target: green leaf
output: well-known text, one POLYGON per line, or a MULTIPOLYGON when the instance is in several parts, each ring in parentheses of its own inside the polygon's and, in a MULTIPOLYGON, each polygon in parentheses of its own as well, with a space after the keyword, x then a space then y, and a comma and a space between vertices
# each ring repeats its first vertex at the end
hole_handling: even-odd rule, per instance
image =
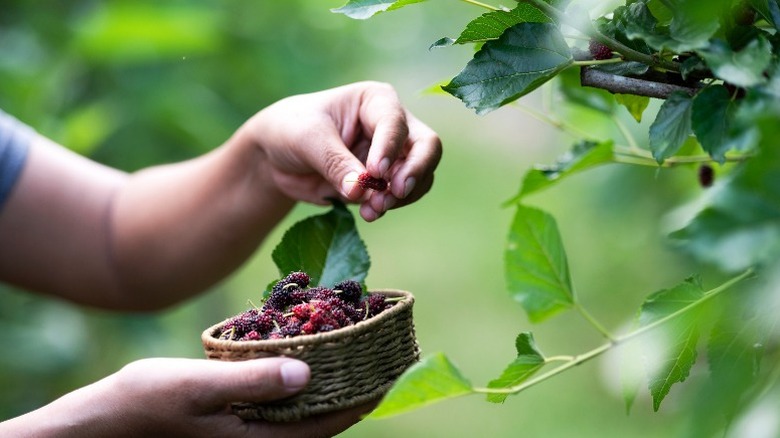
POLYGON ((734 51, 724 42, 720 40, 713 41, 706 50, 701 50, 697 53, 702 57, 713 72, 715 76, 724 81, 742 87, 749 87, 766 82, 765 71, 769 68, 772 58, 772 46, 766 38, 760 36, 738 51, 734 51))
POLYGON ((675 46, 678 44, 670 37, 668 26, 660 26, 657 19, 652 12, 649 4, 642 2, 636 2, 624 8, 623 13, 616 16, 615 19, 620 23, 620 27, 624 30, 626 37, 631 40, 643 41, 649 46, 656 50, 660 50, 666 47, 675 46))
POLYGON ((695 216, 682 228, 670 235, 671 242, 680 249, 693 256, 699 261, 713 264, 726 272, 740 271, 752 266, 776 263, 780 256, 780 177, 780 148, 776 147, 776 139, 780 137, 780 106, 776 95, 750 92, 739 107, 736 122, 752 127, 750 134, 758 148, 758 154, 744 162, 727 177, 721 180, 700 206, 695 216))
MULTIPOLYGON (((519 384, 526 380, 544 366, 545 362, 545 358, 536 346, 532 333, 528 332, 522 332, 517 337, 515 343, 517 354, 516 359, 505 368, 500 377, 489 382, 487 388, 508 388, 519 384)), ((494 403, 503 403, 509 394, 488 394, 487 400, 494 403)))
POLYGON ((576 173, 599 165, 613 162, 613 141, 595 142, 584 140, 575 144, 569 152, 562 156, 554 163, 550 165, 537 165, 525 174, 520 191, 515 197, 505 203, 507 205, 516 203, 526 196, 537 191, 547 188, 557 183, 563 179, 576 173))
POLYGON ((673 18, 669 28, 670 36, 679 43, 668 47, 679 52, 706 47, 710 39, 720 27, 720 19, 729 9, 731 0, 711 0, 705 3, 698 0, 678 0, 675 5, 673 18))
POLYGON ((739 291, 722 296, 716 303, 720 306, 720 314, 716 316, 707 345, 707 356, 709 361, 710 377, 701 387, 693 403, 692 422, 696 422, 697 435, 713 436, 731 423, 735 416, 757 396, 766 383, 766 373, 760 373, 765 349, 771 342, 771 335, 776 332, 778 321, 777 315, 779 302, 771 297, 775 290, 768 291, 754 287, 742 287, 739 291))
POLYGON ((384 418, 397 415, 442 401, 473 393, 471 383, 461 375, 459 371, 443 353, 436 353, 422 360, 405 371, 383 399, 379 406, 370 414, 370 418, 384 418))
POLYGON ((730 180, 725 180, 722 188, 709 196, 708 201, 690 222, 681 229, 670 235, 672 243, 701 261, 711 263, 728 272, 743 270, 751 266, 773 263, 780 258, 780 177, 780 150, 774 143, 780 136, 777 120, 780 114, 768 114, 765 120, 754 120, 762 136, 760 154, 749 160, 734 172, 730 180))
POLYGON ((573 295, 567 259, 557 225, 552 216, 540 210, 533 208, 519 205, 510 229, 505 256, 505 272, 509 293, 523 306, 532 322, 539 322, 562 310, 569 308, 573 305, 573 295))
POLYGON ((625 6, 620 6, 613 11, 613 18, 609 19, 602 17, 598 18, 595 23, 599 31, 607 36, 617 40, 628 47, 640 52, 648 54, 652 53, 652 49, 648 45, 642 38, 634 38, 630 36, 633 23, 636 18, 630 15, 629 7, 625 6))
POLYGON ((499 39, 486 42, 464 69, 443 89, 463 101, 467 107, 475 109, 478 114, 484 114, 510 102, 534 90, 573 62, 572 55, 561 33, 555 25, 547 23, 519 23, 506 30, 499 39))
MULTIPOLYGON (((670 320, 656 329, 650 343, 645 338, 646 351, 649 361, 655 365, 648 370, 649 389, 653 399, 653 407, 656 412, 673 384, 684 381, 688 375, 697 355, 696 347, 699 339, 699 309, 693 309, 670 320)), ((656 292, 647 298, 640 310, 639 321, 641 326, 645 326, 669 316, 681 309, 701 299, 705 295, 697 278, 689 278, 678 286, 656 292)))
POLYGON ((308 273, 312 279, 312 284, 331 286, 340 281, 351 279, 362 282, 365 278, 370 266, 370 259, 366 248, 357 231, 354 219, 350 211, 342 203, 335 203, 332 209, 324 214, 309 217, 295 224, 286 231, 281 241, 273 251, 271 255, 282 277, 290 272, 302 270, 308 273))
POLYGON ((519 3, 514 9, 507 11, 501 10, 488 12, 468 23, 466 27, 454 43, 459 44, 497 39, 509 28, 519 23, 529 22, 546 23, 553 22, 550 18, 535 7, 525 3, 519 3))
POLYGON ((777 0, 749 0, 750 5, 760 14, 762 18, 775 27, 776 30, 780 30, 780 6, 777 0))
POLYGON ((675 154, 691 134, 691 117, 692 99, 687 95, 681 92, 675 92, 663 103, 649 131, 649 143, 653 156, 659 164, 669 157, 675 154))
POLYGON ((623 105, 637 122, 640 123, 643 113, 649 104, 649 97, 624 94, 616 94, 615 99, 617 103, 623 105))
POLYGON ((558 88, 567 101, 608 114, 612 114, 615 106, 615 99, 612 94, 604 90, 593 87, 585 87, 581 86, 580 77, 580 69, 571 68, 563 70, 558 76, 560 88, 558 88))
POLYGON ((719 162, 723 163, 725 159, 725 153, 733 146, 728 134, 734 122, 736 110, 736 104, 731 98, 727 89, 721 85, 714 85, 703 90, 694 98, 691 116, 692 129, 703 149, 719 162))
POLYGON ((663 0, 649 0, 645 3, 652 14, 656 19, 660 25, 669 25, 673 17, 673 11, 665 5, 663 0))
POLYGON ((344 6, 335 9, 331 9, 331 12, 343 14, 354 19, 367 19, 381 12, 394 10, 412 4, 422 2, 426 0, 349 0, 344 6))

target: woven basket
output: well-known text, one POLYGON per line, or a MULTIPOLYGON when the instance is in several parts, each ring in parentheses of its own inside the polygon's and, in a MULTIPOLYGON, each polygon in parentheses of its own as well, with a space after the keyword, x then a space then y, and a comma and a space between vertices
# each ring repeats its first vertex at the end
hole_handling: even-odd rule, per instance
POLYGON ((276 356, 284 356, 299 359, 307 363, 311 371, 311 381, 303 391, 291 397, 279 401, 260 404, 247 402, 233 403, 232 407, 235 414, 246 420, 262 420, 278 422, 296 421, 309 416, 348 408, 379 399, 402 373, 406 369, 419 359, 419 349, 415 335, 412 317, 413 296, 408 292, 396 290, 381 290, 370 293, 381 293, 389 298, 400 297, 404 298, 374 317, 356 324, 329 332, 277 340, 243 341, 222 340, 218 339, 226 320, 205 330, 201 337, 207 357, 215 360, 237 361, 276 356))

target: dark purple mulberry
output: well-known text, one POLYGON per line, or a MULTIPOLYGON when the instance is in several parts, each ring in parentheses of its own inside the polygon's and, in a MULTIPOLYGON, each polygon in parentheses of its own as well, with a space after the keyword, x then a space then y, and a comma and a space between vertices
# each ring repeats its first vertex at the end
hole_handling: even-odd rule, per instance
POLYGON ((385 303, 386 298, 383 294, 371 294, 362 300, 363 305, 366 309, 368 313, 368 317, 372 317, 382 312, 387 307, 387 303, 385 303))
POLYGON ((278 310, 282 310, 289 305, 303 296, 299 293, 294 293, 294 291, 306 288, 311 280, 309 275, 303 272, 297 271, 289 274, 274 285, 268 298, 264 304, 264 308, 273 308, 278 310))
POLYGON ((301 334, 302 323, 297 320, 290 320, 286 325, 282 326, 279 332, 282 336, 287 337, 292 337, 301 334))
POLYGON ((698 179, 701 186, 705 188, 712 186, 714 179, 714 170, 709 164, 704 164, 699 167, 698 174, 698 179))
POLYGON ((356 281, 352 280, 348 280, 340 282, 333 287, 334 291, 341 291, 338 295, 342 300, 353 303, 358 303, 363 294, 363 289, 360 283, 356 281))
POLYGON ((321 287, 311 288, 309 292, 309 297, 310 301, 320 300, 321 301, 327 301, 335 297, 336 293, 331 289, 325 287, 319 286, 321 287))

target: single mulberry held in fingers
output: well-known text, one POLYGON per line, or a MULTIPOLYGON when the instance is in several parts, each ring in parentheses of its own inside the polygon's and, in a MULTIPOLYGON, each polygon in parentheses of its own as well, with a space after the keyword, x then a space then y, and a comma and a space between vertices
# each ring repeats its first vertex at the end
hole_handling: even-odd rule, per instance
POLYGON ((388 187, 388 183, 386 180, 379 178, 372 177, 368 172, 364 172, 358 176, 358 183, 362 189, 367 190, 369 189, 377 191, 385 191, 388 187))

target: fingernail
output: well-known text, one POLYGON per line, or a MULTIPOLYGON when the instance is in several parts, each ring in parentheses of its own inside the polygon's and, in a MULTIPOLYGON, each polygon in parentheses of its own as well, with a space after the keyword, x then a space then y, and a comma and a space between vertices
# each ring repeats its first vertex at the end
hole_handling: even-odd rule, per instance
POLYGON ((342 195, 348 198, 352 192, 354 188, 355 184, 357 184, 358 178, 359 175, 355 172, 349 172, 344 178, 342 182, 342 195))
POLYGON ((404 187, 404 198, 408 197, 414 188, 416 181, 414 177, 410 177, 406 179, 404 187))
POLYGON ((290 389, 299 389, 305 386, 309 380, 309 368, 305 363, 298 361, 288 361, 281 365, 280 370, 284 386, 290 389))
POLYGON ((386 157, 380 161, 379 165, 379 169, 380 177, 384 177, 390 166, 390 159, 386 157))

